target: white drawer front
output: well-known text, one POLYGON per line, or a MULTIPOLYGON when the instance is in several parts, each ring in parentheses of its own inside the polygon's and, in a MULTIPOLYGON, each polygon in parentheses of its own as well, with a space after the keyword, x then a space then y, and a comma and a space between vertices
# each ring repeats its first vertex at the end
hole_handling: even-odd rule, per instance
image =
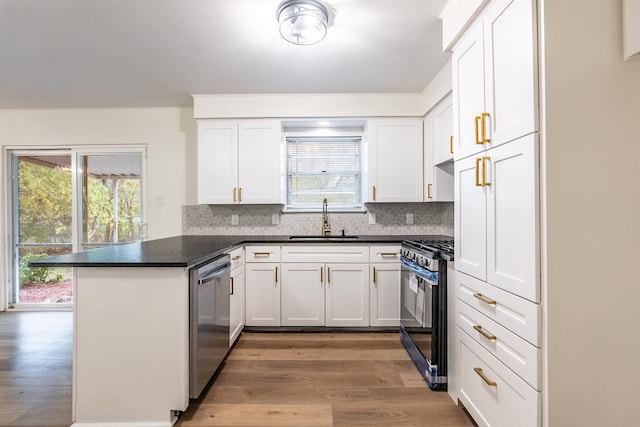
POLYGON ((244 264, 244 248, 241 247, 233 250, 229 253, 231 265, 232 270, 244 264))
POLYGON ((485 315, 526 340, 535 346, 540 348, 540 306, 532 302, 495 287, 461 272, 457 271, 454 278, 456 297, 485 315))
POLYGON ((458 330, 460 338, 460 399, 479 426, 504 427, 539 427, 541 423, 541 394, 532 388, 464 332, 458 330))
POLYGON ((457 307, 457 325, 465 332, 474 339, 493 355, 510 368, 536 390, 540 390, 540 363, 541 353, 540 349, 534 346, 487 317, 472 308, 463 302, 458 302, 457 307))
POLYGON ((245 251, 245 261, 254 263, 255 262, 280 262, 281 253, 280 246, 246 246, 245 251))
POLYGON ((331 262, 336 263, 369 263, 369 246, 363 246, 339 245, 335 246, 319 245, 313 246, 299 245, 291 245, 289 246, 283 246, 282 257, 282 262, 318 262, 327 263, 331 262))
POLYGON ((400 245, 385 245, 383 246, 371 246, 369 256, 370 262, 375 263, 400 263, 400 245))

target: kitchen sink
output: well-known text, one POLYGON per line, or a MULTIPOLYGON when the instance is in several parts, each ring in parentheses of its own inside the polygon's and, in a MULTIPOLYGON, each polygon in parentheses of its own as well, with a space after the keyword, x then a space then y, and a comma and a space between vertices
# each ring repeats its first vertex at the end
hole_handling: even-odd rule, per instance
POLYGON ((354 240, 359 238, 359 236, 347 235, 329 235, 325 236, 319 235, 293 235, 288 238, 291 240, 308 240, 312 241, 343 240, 354 240))

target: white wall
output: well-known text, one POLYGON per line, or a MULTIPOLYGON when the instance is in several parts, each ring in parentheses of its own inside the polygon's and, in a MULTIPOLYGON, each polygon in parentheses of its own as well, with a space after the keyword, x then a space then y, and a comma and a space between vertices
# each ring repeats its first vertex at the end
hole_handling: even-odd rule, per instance
POLYGON ((638 363, 640 346, 640 187, 640 62, 622 60, 622 21, 620 0, 539 0, 543 5, 545 110, 543 114, 543 175, 546 179, 546 231, 542 239, 546 242, 546 274, 543 278, 545 303, 548 401, 546 405, 546 426, 640 426, 640 367, 638 363))
MULTIPOLYGON (((0 110, 0 145, 4 148, 10 146, 48 146, 130 144, 147 146, 147 206, 148 238, 153 239, 181 234, 181 209, 184 204, 196 202, 195 177, 196 128, 192 108, 176 108, 51 109, 0 110)), ((4 204, 1 213, 4 225, 7 220, 4 204)), ((3 184, 5 180, 4 164, 2 164, 3 184)), ((6 270, 4 265, 1 277, 5 277, 6 270)), ((7 259, 3 251, 1 260, 7 259)), ((0 309, 4 306, 0 296, 0 309)), ((4 244, 0 251, 6 250, 4 244)), ((5 186, 1 192, 5 195, 5 186)))

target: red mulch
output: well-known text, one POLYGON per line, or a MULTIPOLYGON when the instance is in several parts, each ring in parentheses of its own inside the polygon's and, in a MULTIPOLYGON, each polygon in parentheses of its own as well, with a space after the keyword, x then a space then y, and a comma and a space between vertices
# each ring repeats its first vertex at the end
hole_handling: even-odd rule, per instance
POLYGON ((22 303, 72 303, 73 301, 71 280, 66 280, 58 283, 40 283, 25 285, 21 286, 19 301, 22 303))

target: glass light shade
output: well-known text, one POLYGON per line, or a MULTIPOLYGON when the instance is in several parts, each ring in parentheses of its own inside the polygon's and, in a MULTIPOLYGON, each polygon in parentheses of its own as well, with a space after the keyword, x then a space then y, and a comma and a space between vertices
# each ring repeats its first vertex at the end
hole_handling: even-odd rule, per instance
POLYGON ((328 21, 328 11, 322 4, 315 0, 289 0, 282 3, 279 8, 277 15, 279 23, 279 28, 281 36, 286 40, 294 44, 301 45, 309 45, 317 43, 323 39, 327 33, 328 21))

